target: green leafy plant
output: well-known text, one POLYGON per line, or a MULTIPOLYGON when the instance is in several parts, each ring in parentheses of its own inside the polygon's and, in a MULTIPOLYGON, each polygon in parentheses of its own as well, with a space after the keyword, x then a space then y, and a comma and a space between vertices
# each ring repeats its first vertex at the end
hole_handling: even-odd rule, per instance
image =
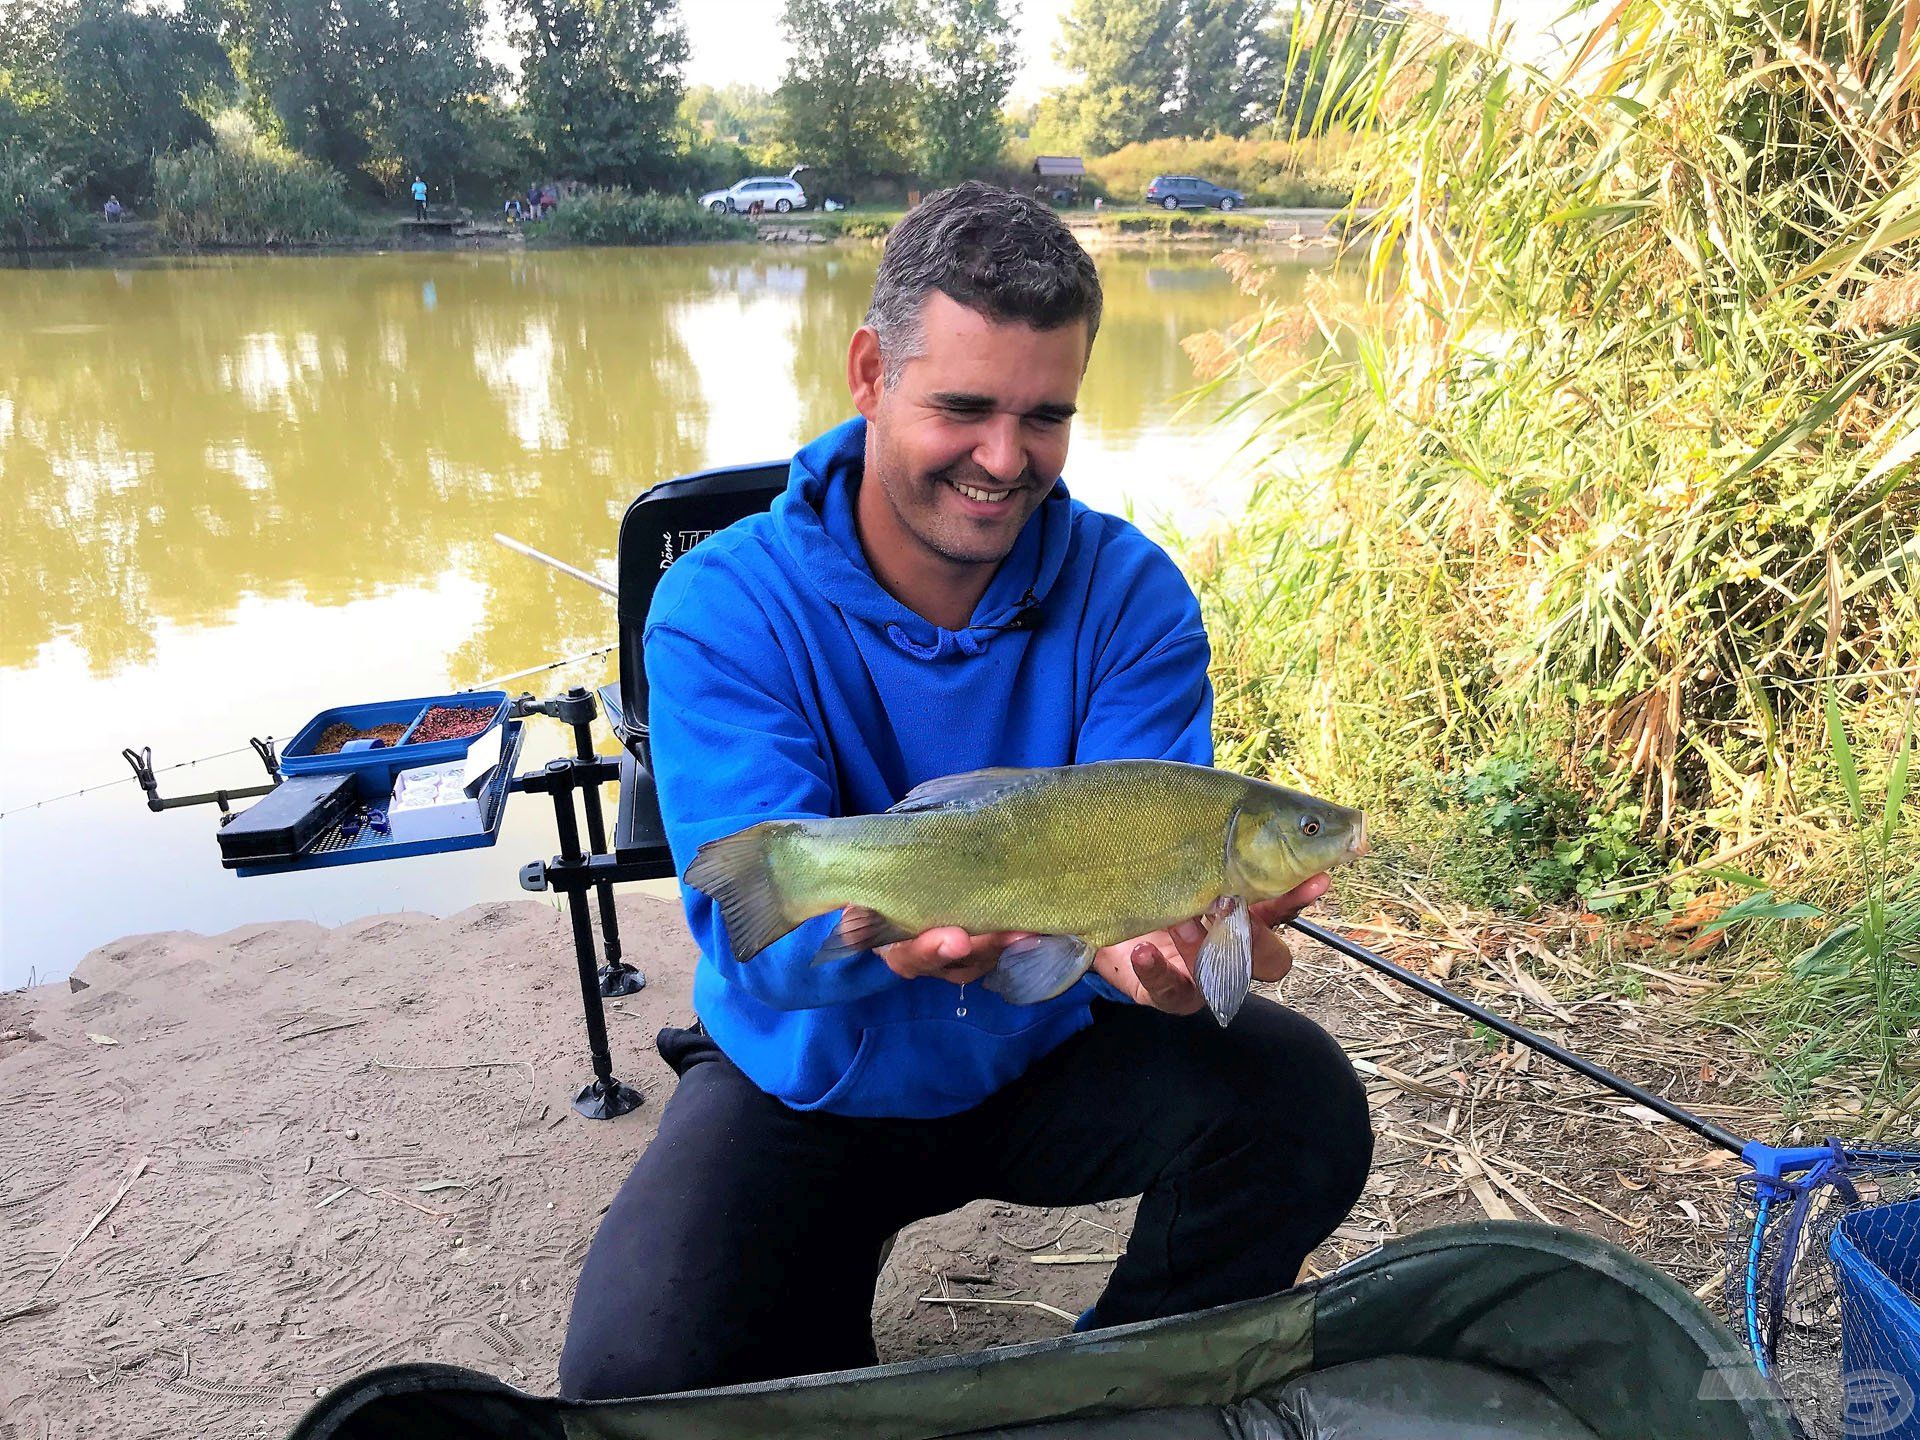
POLYGON ((1768 1007, 1776 1031, 1791 1038, 1790 1056, 1779 1065, 1783 1084, 1799 1086, 1849 1060, 1864 1060, 1877 1071, 1876 1088, 1883 1093, 1896 1082, 1896 1069, 1920 1026, 1920 871, 1906 856, 1902 826, 1913 745, 1912 709, 1905 719, 1876 814, 1871 808, 1837 696, 1829 688, 1823 704, 1829 759, 1846 818, 1844 903, 1828 908, 1804 900, 1782 899, 1763 887, 1704 926, 1708 932, 1763 922, 1825 921, 1820 937, 1798 950, 1784 968, 1784 989, 1768 1007))
POLYGON ((1462 770, 1442 775, 1431 786, 1430 797, 1437 809, 1452 814, 1454 835, 1476 842, 1467 848, 1447 847, 1441 868, 1467 900, 1526 913, 1579 896, 1589 899, 1611 882, 1648 872, 1651 857, 1638 840, 1641 816, 1634 804, 1592 806, 1563 782, 1552 764, 1530 750, 1507 745, 1462 770))

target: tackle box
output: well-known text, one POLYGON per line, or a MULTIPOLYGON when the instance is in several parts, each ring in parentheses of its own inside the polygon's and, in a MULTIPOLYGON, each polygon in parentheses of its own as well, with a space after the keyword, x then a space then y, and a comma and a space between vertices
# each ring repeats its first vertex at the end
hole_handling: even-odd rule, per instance
POLYGON ((312 849, 318 840, 357 805, 357 777, 349 773, 289 777, 257 802, 220 828, 217 838, 224 866, 232 868, 247 864, 294 861, 312 849))
POLYGON ((376 803, 391 794, 398 771, 456 760, 505 718, 510 699, 505 691, 474 691, 329 708, 316 715, 281 749, 279 770, 284 778, 321 774, 350 774, 356 777, 363 798, 376 803), (487 724, 470 736, 416 743, 411 738, 421 719, 435 706, 488 710, 487 724), (363 732, 377 727, 399 725, 406 727, 396 743, 316 755, 314 749, 328 728, 341 722, 363 732))

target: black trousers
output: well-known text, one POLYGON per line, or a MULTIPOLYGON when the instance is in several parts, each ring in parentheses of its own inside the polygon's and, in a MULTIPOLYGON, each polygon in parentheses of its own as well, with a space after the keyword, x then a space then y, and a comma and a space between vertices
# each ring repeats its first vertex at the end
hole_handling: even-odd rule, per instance
POLYGON ((870 1317, 885 1241, 905 1224, 984 1198, 1044 1207, 1142 1196, 1130 1242, 1096 1308, 1094 1324, 1119 1324, 1281 1291, 1357 1200, 1371 1164, 1372 1138, 1363 1088, 1336 1041, 1302 1015, 1253 996, 1224 1033, 1209 1016, 1172 1017, 1143 1006, 1096 1002, 1094 1023, 975 1109, 938 1120, 864 1119, 793 1110, 756 1088, 701 1031, 663 1030, 659 1049, 681 1078, 652 1141, 612 1203, 584 1261, 560 1363, 560 1393, 580 1400, 627 1397, 870 1365, 876 1360, 870 1317))

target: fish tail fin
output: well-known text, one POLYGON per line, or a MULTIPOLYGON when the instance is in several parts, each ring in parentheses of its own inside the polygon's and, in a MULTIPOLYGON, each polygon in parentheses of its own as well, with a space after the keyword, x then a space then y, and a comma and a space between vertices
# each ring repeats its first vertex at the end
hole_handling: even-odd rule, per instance
POLYGON ((685 882, 712 898, 720 908, 736 959, 747 961, 809 918, 786 892, 773 859, 773 841, 790 826, 782 822, 765 822, 701 845, 685 873, 685 882))

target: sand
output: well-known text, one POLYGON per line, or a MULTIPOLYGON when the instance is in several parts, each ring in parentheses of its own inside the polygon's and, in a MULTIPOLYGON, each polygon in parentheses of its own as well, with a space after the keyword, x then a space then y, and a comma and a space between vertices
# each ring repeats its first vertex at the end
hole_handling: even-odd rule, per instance
MULTIPOLYGON (((281 1437, 323 1389, 380 1364, 427 1359, 467 1366, 550 1395, 575 1276, 600 1215, 651 1135, 674 1078, 652 1048, 659 1027, 689 1022, 693 951, 676 905, 628 893, 619 900, 625 951, 652 983, 607 1010, 615 1073, 647 1096, 641 1111, 611 1123, 577 1118, 568 1101, 590 1073, 566 915, 540 899, 477 906, 448 918, 392 913, 329 929, 304 922, 255 925, 210 938, 182 931, 124 939, 93 952, 68 982, 0 994, 0 1383, 0 1440, 89 1436, 281 1437)), ((1487 1213, 1517 1213, 1607 1232, 1695 1286, 1720 1263, 1729 1163, 1674 1127, 1633 1118, 1618 1101, 1506 1049, 1494 1054, 1459 1021, 1323 952, 1309 953, 1276 994, 1333 1030, 1367 1074, 1379 1139, 1367 1196, 1308 1267, 1318 1275, 1396 1235, 1487 1213)), ((874 1320, 883 1361, 1055 1336, 1096 1296, 1131 1226, 1131 1202, 1048 1212, 983 1202, 903 1231, 881 1280, 874 1320)), ((1555 1007, 1585 1052, 1699 1104, 1725 1093, 1706 1082, 1733 1065, 1702 1032, 1680 1033, 1675 1002, 1637 1003, 1604 993, 1555 1007)), ((1451 979, 1519 1017, 1530 1002, 1491 969, 1451 979)), ((1448 952, 1402 939, 1407 963, 1448 952)))
MULTIPOLYGON (((550 1394, 574 1280, 599 1216, 648 1140, 674 1079, 651 1045, 661 1025, 688 1023, 693 950, 675 905, 626 895, 619 900, 625 953, 650 975, 643 993, 607 1004, 614 1073, 647 1096, 641 1111, 611 1123, 581 1120, 567 1102, 591 1075, 565 914, 538 900, 477 906, 448 919, 392 913, 329 929, 303 922, 248 926, 213 938, 178 932, 122 940, 92 953, 68 982, 1 995, 0 1090, 0 1318, 0 1436, 282 1436, 322 1389, 379 1364, 428 1359, 473 1367, 550 1394), (62 1258, 115 1197, 107 1218, 62 1258)), ((874 1319, 886 1360, 1060 1334, 1066 1322, 1037 1307, 921 1304, 944 1286, 954 1295, 1037 1299, 1073 1314, 1096 1298, 1106 1264, 1035 1266, 1019 1258, 1073 1226, 1072 1250, 1097 1254, 1117 1249, 1131 1205, 1046 1213, 982 1203, 906 1231, 884 1273, 874 1319)))

